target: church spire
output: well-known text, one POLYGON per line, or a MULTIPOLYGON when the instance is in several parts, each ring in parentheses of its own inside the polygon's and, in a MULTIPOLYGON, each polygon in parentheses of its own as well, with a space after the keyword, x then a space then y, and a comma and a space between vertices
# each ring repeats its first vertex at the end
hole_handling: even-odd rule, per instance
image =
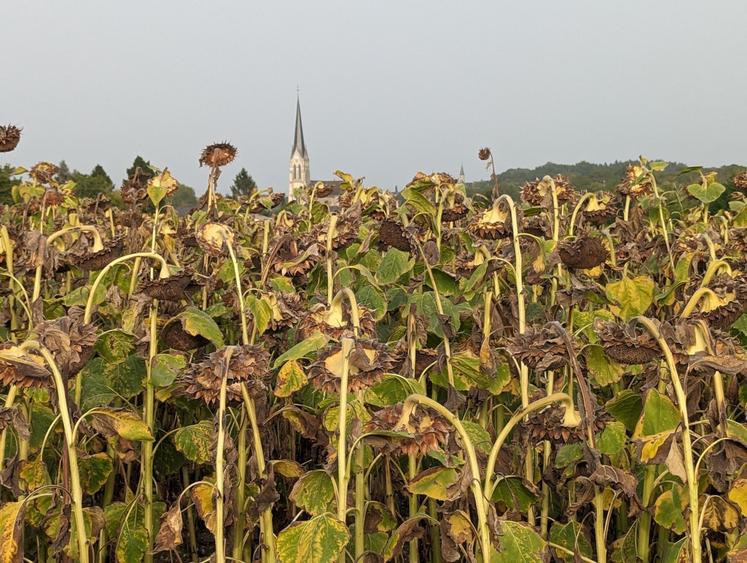
POLYGON ((463 184, 465 183, 465 175, 463 165, 464 164, 460 165, 460 169, 459 174, 458 183, 463 184))
POLYGON ((292 149, 292 154, 298 151, 301 157, 306 158, 308 155, 304 139, 302 123, 300 103, 300 97, 297 91, 297 101, 296 118, 294 142, 292 149))

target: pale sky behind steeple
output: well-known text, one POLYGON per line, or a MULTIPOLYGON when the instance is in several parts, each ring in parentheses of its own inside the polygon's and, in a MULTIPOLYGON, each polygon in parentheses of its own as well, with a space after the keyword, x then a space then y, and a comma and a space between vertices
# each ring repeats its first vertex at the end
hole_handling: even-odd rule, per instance
POLYGON ((463 162, 468 181, 488 176, 476 153, 483 144, 493 148, 498 169, 535 166, 545 162, 610 161, 646 156, 709 165, 747 161, 747 3, 743 0, 587 0, 479 1, 463 0, 297 1, 159 0, 104 1, 0 0, 1 38, 0 123, 17 123, 25 128, 18 151, 0 155, 0 162, 30 165, 40 160, 65 161, 84 172, 100 162, 118 184, 137 153, 171 170, 177 178, 203 192, 208 172, 197 165, 200 152, 205 144, 228 139, 239 148, 239 156, 220 179, 223 191, 243 165, 261 186, 288 187, 288 156, 293 142, 297 83, 299 87, 305 137, 314 178, 330 178, 337 167, 384 187, 403 186, 418 170, 456 173, 463 162))

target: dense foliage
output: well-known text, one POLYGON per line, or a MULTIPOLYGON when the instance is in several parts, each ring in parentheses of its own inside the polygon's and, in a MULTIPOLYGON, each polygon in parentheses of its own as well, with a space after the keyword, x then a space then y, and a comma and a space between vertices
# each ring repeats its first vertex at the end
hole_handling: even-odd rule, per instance
POLYGON ((0 495, 0 549, 4 561, 260 561, 266 562, 393 561, 744 561, 747 556, 747 357, 740 342, 747 334, 746 175, 738 176, 730 196, 712 173, 680 191, 657 183, 667 165, 643 160, 627 169, 616 190, 605 194, 581 193, 566 178, 548 176, 523 186, 521 203, 505 195, 480 208, 448 174, 417 174, 401 193, 401 201, 344 173, 337 207, 319 203, 325 186, 313 186, 291 203, 266 190, 235 199, 217 195, 221 168, 236 155, 231 145, 207 146, 199 161, 209 169, 208 192, 190 214, 180 216, 168 202, 179 186, 168 170, 133 171, 121 191, 125 207, 112 207, 106 198, 85 199, 56 179, 53 164, 14 170, 13 203, 0 207, 0 338, 0 373, 5 399, 0 415, 0 495))

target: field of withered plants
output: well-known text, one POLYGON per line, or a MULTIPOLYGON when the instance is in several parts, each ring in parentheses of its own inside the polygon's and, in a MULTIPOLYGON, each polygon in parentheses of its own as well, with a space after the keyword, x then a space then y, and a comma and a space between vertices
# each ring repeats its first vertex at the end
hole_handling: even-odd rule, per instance
MULTIPOLYGON (((747 561, 747 356, 742 344, 747 341, 747 173, 723 179, 696 168, 686 171, 696 182, 666 185, 656 183, 667 163, 641 159, 611 192, 580 193, 564 177, 545 177, 525 185, 518 201, 494 189, 493 200, 467 197, 464 186, 445 173, 417 174, 397 197, 339 171, 343 191, 335 205, 327 204, 327 185, 310 186, 292 202, 265 190, 237 200, 219 195, 221 169, 236 156, 231 144, 209 145, 200 156, 209 188, 196 209, 181 217, 169 203, 178 183, 167 169, 138 169, 121 187, 122 207, 105 198, 77 199, 72 182, 59 182, 52 163, 16 169, 11 204, 0 206, 0 430, 0 561, 159 562, 163 561, 358 562, 680 562, 747 561)), ((11 152, 21 132, 1 127, 0 150, 11 152)))

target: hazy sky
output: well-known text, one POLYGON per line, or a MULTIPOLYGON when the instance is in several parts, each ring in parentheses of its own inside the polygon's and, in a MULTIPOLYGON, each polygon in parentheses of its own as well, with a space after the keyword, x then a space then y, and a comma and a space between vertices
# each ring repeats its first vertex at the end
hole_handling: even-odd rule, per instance
POLYGON ((226 168, 220 185, 224 190, 243 165, 260 185, 286 189, 294 120, 296 85, 300 85, 304 125, 313 178, 330 178, 338 167, 384 187, 402 186, 419 170, 456 172, 463 161, 468 180, 487 176, 475 153, 482 144, 493 148, 498 169, 554 162, 605 161, 645 156, 710 165, 747 161, 747 2, 743 0, 697 0, 375 1, 66 0, 0 0, 0 122, 23 125, 24 136, 17 151, 0 155, 0 162, 30 165, 39 160, 65 161, 84 172, 100 162, 118 184, 136 154, 171 169, 177 178, 203 192, 208 172, 196 162, 204 144, 227 139, 240 148, 237 160, 226 168))

